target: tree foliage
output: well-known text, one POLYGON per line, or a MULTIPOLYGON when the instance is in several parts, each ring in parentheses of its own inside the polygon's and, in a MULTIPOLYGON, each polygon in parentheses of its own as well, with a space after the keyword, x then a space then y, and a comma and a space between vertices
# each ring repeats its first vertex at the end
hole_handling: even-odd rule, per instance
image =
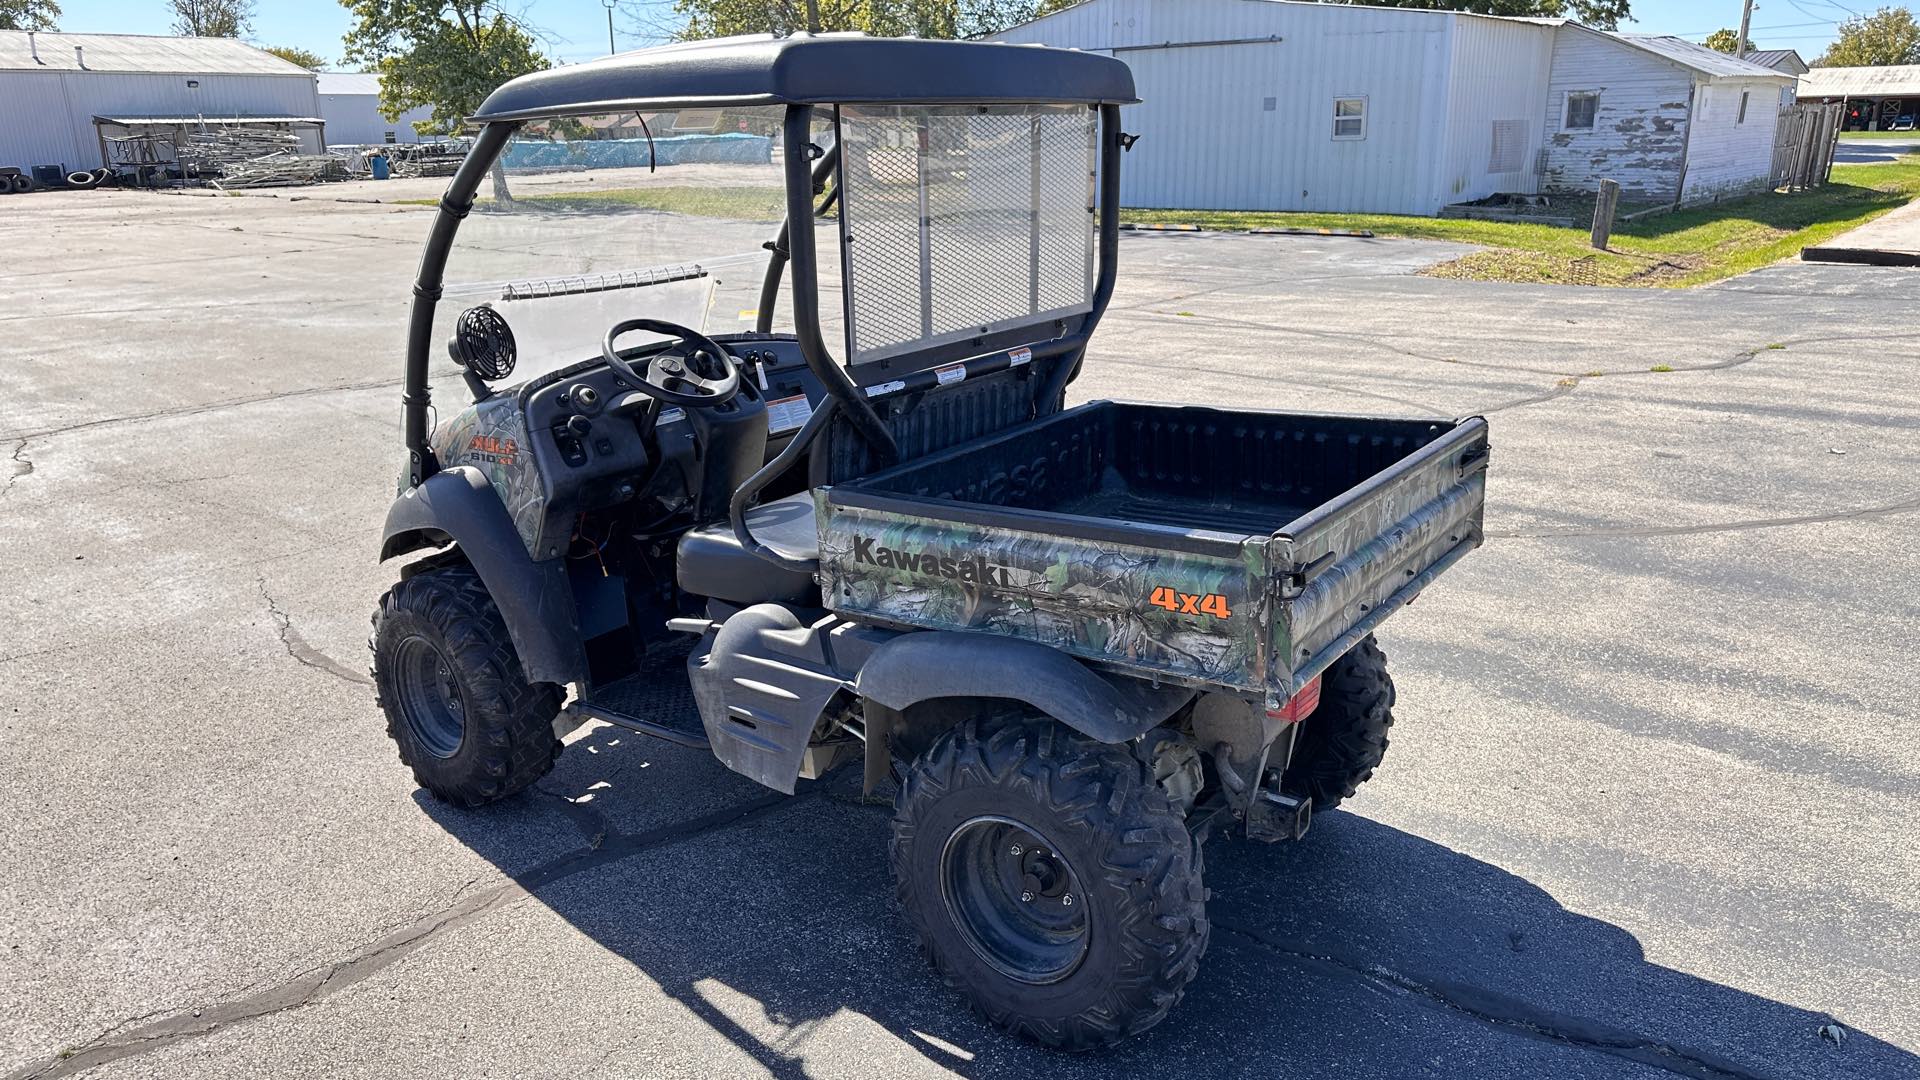
POLYGON ((1630 16, 1630 0, 1364 0, 1372 5, 1431 10, 1451 10, 1499 16, 1567 18, 1594 28, 1612 30, 1630 16))
POLYGON ((549 67, 528 27, 494 0, 340 0, 355 21, 345 38, 345 60, 381 75, 380 110, 389 121, 421 106, 431 109, 431 120, 413 124, 420 135, 455 132, 492 90, 512 78, 549 67))
POLYGON ((1075 0, 675 0, 674 11, 684 22, 678 34, 687 39, 756 33, 788 34, 810 30, 818 32, 858 31, 887 36, 915 36, 925 38, 969 38, 994 33, 1071 5, 1075 0))
POLYGON ((295 46, 263 46, 264 51, 307 69, 317 71, 327 66, 328 60, 316 53, 295 46))
POLYGON ((1817 67, 1902 65, 1920 63, 1920 26, 1906 7, 1883 7, 1868 15, 1858 15, 1840 23, 1837 40, 1811 65, 1817 67))
POLYGON ((61 14, 61 8, 55 0, 0 0, 0 29, 17 30, 52 31, 57 30, 56 21, 61 14))
POLYGON ((244 35, 250 26, 254 10, 254 0, 167 0, 174 14, 173 31, 182 36, 238 38, 244 35))
MULTIPOLYGON (((1734 54, 1738 46, 1738 35, 1735 30, 1723 28, 1714 32, 1707 37, 1703 43, 1707 47, 1728 54, 1734 54)), ((1753 48, 1753 42, 1749 41, 1749 49, 1753 48)))

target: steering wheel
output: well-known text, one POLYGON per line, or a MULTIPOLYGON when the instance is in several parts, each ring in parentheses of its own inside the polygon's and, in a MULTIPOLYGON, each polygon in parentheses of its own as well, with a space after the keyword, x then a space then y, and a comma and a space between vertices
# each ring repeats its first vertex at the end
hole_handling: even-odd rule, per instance
POLYGON ((737 363, 724 348, 695 330, 663 320, 636 318, 617 322, 603 338, 603 358, 612 370, 626 379, 637 391, 668 404, 686 407, 716 407, 732 401, 742 386, 737 363), (670 336, 683 352, 688 345, 694 350, 684 358, 667 349, 649 359, 644 375, 619 355, 614 343, 618 337, 637 330, 670 336))

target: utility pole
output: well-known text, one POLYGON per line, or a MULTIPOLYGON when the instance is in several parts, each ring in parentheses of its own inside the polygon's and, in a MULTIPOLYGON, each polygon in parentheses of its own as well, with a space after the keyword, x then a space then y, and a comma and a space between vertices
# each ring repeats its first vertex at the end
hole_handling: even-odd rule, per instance
POLYGON ((1743 10, 1737 42, 1735 56, 1743 58, 1749 50, 1749 32, 1754 0, 1743 0, 1743 10))
POLYGON ((618 0, 602 0, 607 12, 609 51, 610 56, 616 52, 613 15, 618 0))

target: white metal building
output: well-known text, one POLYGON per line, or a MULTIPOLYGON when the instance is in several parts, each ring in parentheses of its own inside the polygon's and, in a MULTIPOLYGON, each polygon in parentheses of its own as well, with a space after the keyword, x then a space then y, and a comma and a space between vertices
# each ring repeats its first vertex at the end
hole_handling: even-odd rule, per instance
POLYGON ((394 121, 385 120, 379 110, 380 77, 373 73, 322 72, 317 74, 320 116, 325 119, 328 142, 334 145, 365 145, 387 143, 411 143, 423 141, 413 127, 413 122, 425 122, 431 118, 431 108, 422 107, 407 111, 394 121))
POLYGON ((1590 191, 1602 176, 1612 177, 1638 199, 1701 199, 1769 184, 1780 90, 1792 77, 1675 39, 1601 33, 1563 20, 1500 18, 1455 12, 1269 0, 1091 0, 998 35, 998 39, 1108 52, 1130 63, 1143 103, 1126 109, 1126 129, 1141 135, 1123 173, 1123 201, 1139 207, 1424 213, 1502 193, 1590 191))
POLYGON ((254 121, 299 132, 305 149, 318 153, 324 146, 315 81, 312 72, 234 39, 0 31, 0 166, 64 165, 71 170, 105 165, 101 118, 107 133, 189 129, 205 123, 254 121))

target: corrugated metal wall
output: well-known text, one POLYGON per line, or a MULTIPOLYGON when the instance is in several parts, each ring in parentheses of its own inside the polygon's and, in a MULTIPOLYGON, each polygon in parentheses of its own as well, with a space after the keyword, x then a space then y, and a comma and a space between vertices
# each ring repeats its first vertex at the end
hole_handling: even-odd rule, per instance
POLYGON ((326 120, 326 137, 329 145, 363 145, 384 143, 386 133, 392 131, 398 143, 414 143, 422 140, 413 127, 413 122, 431 120, 431 107, 422 107, 403 113, 397 121, 388 121, 378 112, 378 95, 362 94, 320 94, 319 99, 320 116, 326 120))
POLYGON ((1543 136, 1539 103, 1545 98, 1550 76, 1554 27, 1478 18, 1460 18, 1455 21, 1448 94, 1446 155, 1439 163, 1434 196, 1439 204, 1472 201, 1497 193, 1534 193, 1538 191, 1538 161, 1543 136))
POLYGON ((1544 87, 1552 31, 1546 27, 1469 18, 1445 12, 1232 0, 1092 0, 1001 35, 1000 39, 1111 52, 1131 65, 1142 104, 1123 111, 1126 128, 1143 136, 1126 160, 1121 198, 1134 207, 1435 213, 1443 204, 1503 190, 1531 191, 1539 137, 1539 95, 1544 87), (1521 168, 1494 175, 1489 169, 1495 120, 1522 120, 1521 168), (1347 140, 1332 137, 1335 98, 1366 98, 1366 138, 1347 140), (1474 28, 1462 38, 1463 57, 1455 54, 1455 27, 1474 28))
POLYGON ((70 168, 93 168, 103 164, 91 117, 95 115, 271 115, 319 117, 317 89, 312 75, 145 74, 108 72, 49 72, 0 70, 0 165, 64 164, 70 168), (189 79, 200 83, 196 89, 186 86, 189 79))

